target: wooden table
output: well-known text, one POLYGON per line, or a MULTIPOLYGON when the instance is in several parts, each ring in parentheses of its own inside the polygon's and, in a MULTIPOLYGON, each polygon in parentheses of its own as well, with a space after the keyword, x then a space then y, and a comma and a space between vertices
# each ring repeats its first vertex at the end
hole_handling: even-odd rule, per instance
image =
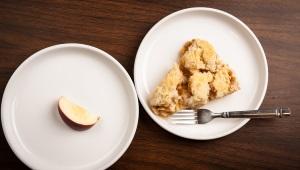
MULTIPOLYGON (((149 1, 145 2, 107 1, 42 1, 38 2, 32 1, 0 1, 0 90, 2 95, 6 84, 13 72, 25 59, 38 50, 58 43, 74 42, 88 44, 100 48, 114 56, 126 69, 133 78, 133 66, 136 52, 142 39, 148 30, 161 18, 175 11, 185 8, 199 6, 211 7, 227 11, 244 21, 255 33, 264 47, 269 65, 269 85, 262 107, 287 106, 292 108, 293 116, 280 120, 252 120, 241 129, 230 135, 217 140, 205 141, 196 141, 184 139, 173 135, 160 128, 146 113, 141 106, 139 124, 134 140, 125 154, 110 169, 241 169, 300 169, 300 34, 300 1, 180 1, 149 1)), ((1 130, 0 137, 0 169, 26 169, 25 165, 18 160, 9 147, 1 130)))

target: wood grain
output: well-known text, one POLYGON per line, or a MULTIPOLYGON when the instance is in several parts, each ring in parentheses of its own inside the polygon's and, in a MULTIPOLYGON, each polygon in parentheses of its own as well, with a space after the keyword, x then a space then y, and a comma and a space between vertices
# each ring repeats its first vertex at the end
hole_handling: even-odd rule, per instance
MULTIPOLYGON (((60 1, 1 1, 0 3, 0 90, 2 95, 9 78, 18 65, 33 53, 45 47, 60 43, 73 42, 88 44, 100 48, 114 56, 126 69, 132 77, 135 54, 142 39, 148 30, 161 18, 173 12, 184 8, 202 6, 222 9, 238 17, 250 27, 258 37, 262 44, 266 53, 269 66, 269 85, 262 107, 269 107, 281 105, 291 107, 294 114, 288 118, 280 120, 252 120, 245 126, 235 133, 220 139, 208 141, 196 141, 183 139, 166 132, 152 121, 141 106, 138 129, 130 148, 110 169, 251 169, 300 169, 300 47, 300 1, 292 1, 225 1, 149 1, 60 1)), ((0 163, 1 169, 26 169, 25 165, 18 160, 9 147, 1 130, 0 137, 0 163)))

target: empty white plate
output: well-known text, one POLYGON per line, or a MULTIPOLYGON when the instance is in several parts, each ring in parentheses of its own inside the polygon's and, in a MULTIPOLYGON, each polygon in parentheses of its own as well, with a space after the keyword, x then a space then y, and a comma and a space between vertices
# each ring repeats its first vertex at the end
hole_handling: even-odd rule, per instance
POLYGON ((151 28, 143 40, 137 53, 134 69, 134 76, 136 88, 140 101, 150 117, 164 129, 174 134, 185 138, 203 140, 218 138, 229 134, 237 130, 249 121, 249 119, 216 119, 209 123, 200 125, 175 125, 171 124, 166 120, 155 115, 151 110, 148 104, 149 96, 175 62, 177 62, 179 51, 186 41, 196 38, 207 40, 213 44, 220 58, 234 70, 240 83, 241 90, 226 97, 211 102, 203 107, 216 112, 236 110, 258 109, 263 99, 266 91, 268 79, 268 71, 266 58, 262 46, 252 31, 243 23, 239 19, 223 11, 209 8, 191 8, 176 12, 164 18, 151 28))
POLYGON ((125 70, 113 57, 101 50, 87 45, 77 44, 61 44, 44 49, 34 54, 20 65, 7 84, 2 101, 1 112, 2 124, 6 139, 14 152, 26 165, 33 169, 61 169, 65 170, 70 169, 105 169, 115 162, 123 154, 130 144, 132 140, 136 130, 138 119, 138 102, 133 83, 125 70), (57 109, 58 99, 61 96, 65 96, 79 104, 87 108, 90 112, 101 115, 101 121, 86 131, 76 131, 70 128, 63 122, 58 113, 57 109))

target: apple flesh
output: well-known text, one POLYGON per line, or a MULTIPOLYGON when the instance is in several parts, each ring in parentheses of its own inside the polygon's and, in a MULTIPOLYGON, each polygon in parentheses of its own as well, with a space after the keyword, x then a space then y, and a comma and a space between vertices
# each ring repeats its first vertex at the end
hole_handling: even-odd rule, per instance
POLYGON ((58 110, 61 117, 64 122, 72 128, 72 129, 82 131, 80 130, 85 130, 90 128, 97 123, 100 118, 99 116, 92 114, 86 110, 86 109, 74 103, 65 97, 60 97, 59 99, 58 106, 58 110))

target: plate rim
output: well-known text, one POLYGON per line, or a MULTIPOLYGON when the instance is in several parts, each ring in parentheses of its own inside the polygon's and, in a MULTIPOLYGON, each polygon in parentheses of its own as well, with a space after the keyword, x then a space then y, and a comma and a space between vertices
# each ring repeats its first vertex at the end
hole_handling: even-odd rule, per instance
POLYGON ((263 101, 267 90, 268 82, 268 65, 265 53, 263 48, 260 42, 256 36, 253 32, 246 24, 236 17, 229 13, 219 9, 206 7, 190 7, 192 8, 187 8, 176 11, 170 14, 169 14, 161 19, 153 25, 144 37, 139 46, 136 56, 134 64, 134 81, 137 94, 140 102, 147 113, 151 118, 157 124, 162 128, 168 132, 172 134, 183 138, 195 140, 211 140, 223 137, 228 135, 238 130, 246 124, 246 123, 251 120, 248 118, 244 119, 239 125, 224 133, 220 135, 211 136, 206 138, 196 137, 191 137, 186 135, 178 134, 170 130, 169 130, 165 127, 156 119, 154 114, 151 110, 146 107, 144 107, 148 105, 143 99, 141 95, 141 87, 137 86, 137 81, 138 68, 137 64, 136 64, 140 57, 142 52, 142 46, 148 38, 159 26, 163 24, 170 19, 177 16, 188 12, 203 11, 214 12, 224 16, 228 17, 239 24, 240 25, 248 32, 258 46, 259 50, 263 57, 262 60, 263 62, 265 79, 263 83, 263 91, 261 96, 256 106, 255 105, 255 109, 258 109, 263 101))
MULTIPOLYGON (((95 52, 104 57, 113 63, 124 75, 129 84, 130 89, 133 95, 133 102, 135 106, 134 108, 135 110, 133 114, 133 128, 129 135, 125 145, 121 146, 120 152, 116 154, 116 156, 112 159, 98 168, 105 169, 109 167, 119 160, 124 154, 127 150, 132 142, 136 132, 138 124, 139 116, 139 106, 138 99, 134 84, 131 78, 126 70, 114 57, 103 50, 90 45, 78 43, 61 43, 63 44, 58 44, 46 47, 39 50, 31 55, 27 58, 18 66, 10 77, 5 87, 2 98, 1 107, 1 124, 5 138, 9 146, 18 159, 24 163, 24 164, 30 168, 35 169, 44 168, 37 165, 37 164, 30 160, 30 157, 26 157, 17 149, 19 144, 14 137, 13 134, 8 133, 10 128, 6 124, 9 123, 4 121, 9 114, 4 113, 5 102, 9 96, 7 90, 11 85, 14 78, 17 74, 23 70, 23 68, 33 60, 41 56, 42 53, 46 53, 52 50, 63 48, 73 47, 77 48, 81 48, 95 52)), ((96 164, 88 165, 88 166, 92 167, 96 164)), ((46 168, 48 167, 43 167, 46 168)), ((84 167, 87 168, 89 167, 84 167)))

